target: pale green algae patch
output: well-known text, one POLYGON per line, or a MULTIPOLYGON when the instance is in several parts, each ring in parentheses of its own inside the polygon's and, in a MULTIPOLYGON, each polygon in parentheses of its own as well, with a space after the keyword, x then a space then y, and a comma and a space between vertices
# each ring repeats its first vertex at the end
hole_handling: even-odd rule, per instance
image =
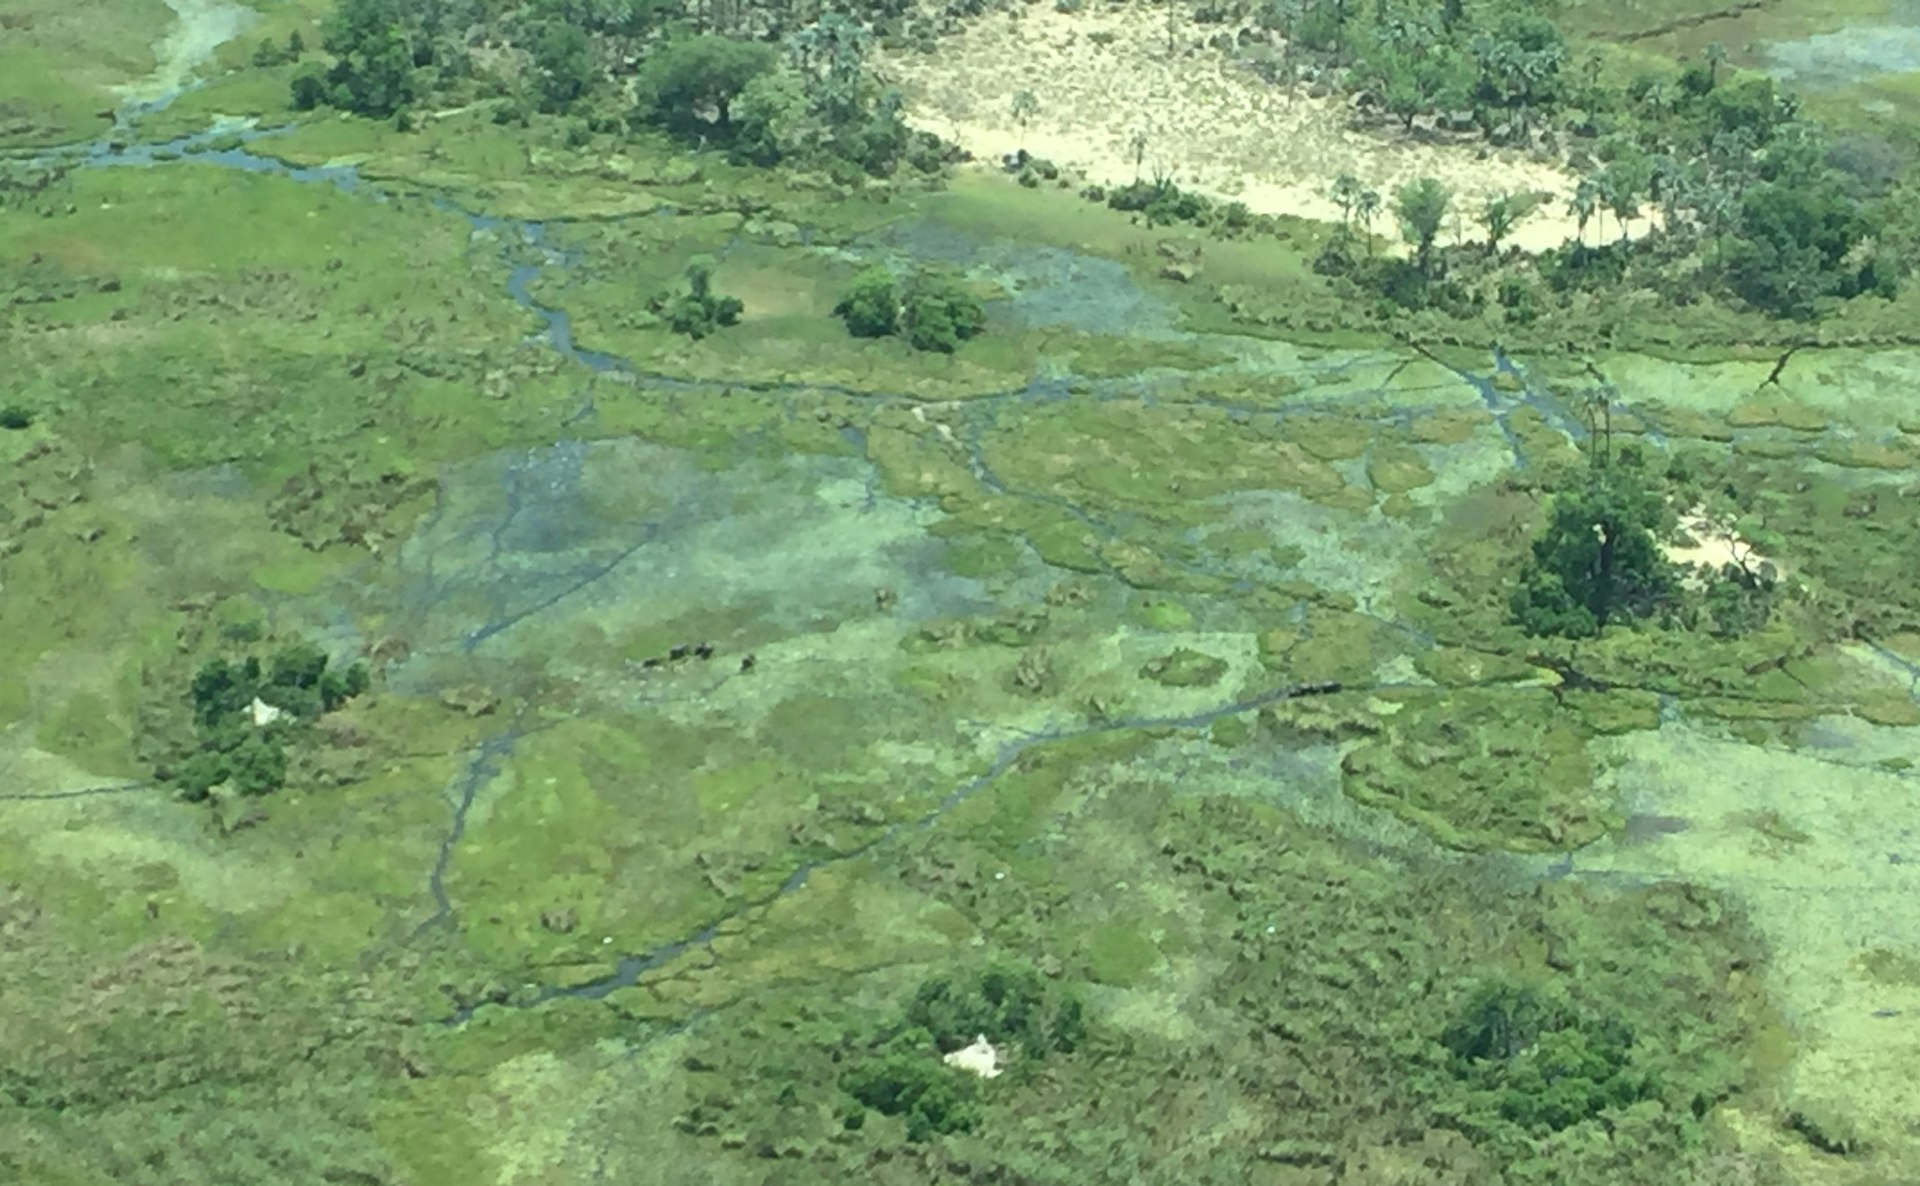
POLYGON ((1767 981, 1798 1038, 1795 1057, 1783 1083, 1787 1103, 1864 1142, 1876 1167, 1904 1165, 1917 1151, 1899 1119, 1920 1102, 1910 1069, 1920 1041, 1898 1018, 1920 1009, 1920 985, 1896 973, 1920 952, 1920 920, 1905 906, 1915 888, 1919 834, 1894 822, 1908 817, 1916 786, 1911 770, 1880 765, 1884 755, 1920 759, 1920 730, 1880 730, 1836 721, 1833 745, 1816 750, 1763 749, 1676 726, 1616 742, 1627 811, 1664 820, 1656 832, 1635 831, 1578 853, 1573 876, 1600 881, 1681 878, 1731 891, 1743 904, 1771 950, 1767 981))

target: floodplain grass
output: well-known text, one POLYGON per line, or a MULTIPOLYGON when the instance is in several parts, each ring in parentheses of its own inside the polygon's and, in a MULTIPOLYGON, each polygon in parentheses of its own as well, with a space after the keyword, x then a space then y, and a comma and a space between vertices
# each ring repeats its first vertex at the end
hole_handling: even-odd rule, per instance
POLYGON ((51 146, 90 139, 110 125, 100 114, 120 105, 115 88, 145 75, 157 64, 155 48, 174 24, 174 13, 159 0, 16 0, 0 18, 0 150, 51 146))
MULTIPOLYGON (((1764 1086, 1792 1044, 1735 962, 1756 958, 1738 912, 1697 891, 1588 892, 1569 880, 1514 898, 1473 863, 1514 847, 1570 850, 1621 808, 1589 773, 1621 747, 1680 744, 1659 712, 1812 762, 1815 713, 1887 714, 1899 681, 1828 653, 1748 675, 1802 640, 1798 621, 1724 644, 1681 632, 1610 635, 1577 659, 1616 691, 1563 694, 1504 617, 1503 585, 1540 512, 1534 492, 1456 478, 1415 448, 1504 449, 1509 428, 1533 464, 1578 457, 1555 419, 1493 411, 1463 376, 1356 333, 1347 352, 1172 341, 1129 346, 1114 375, 1164 370, 1149 394, 1084 386, 1055 401, 910 408, 1021 388, 1045 360, 1119 353, 1100 335, 993 328, 948 361, 845 338, 829 310, 854 264, 716 211, 562 227, 558 219, 776 195, 775 220, 852 244, 917 220, 1106 256, 1210 330, 1206 282, 1260 286, 1319 302, 1308 242, 1206 245, 1202 286, 1159 278, 1162 237, 1072 196, 963 176, 947 194, 842 204, 710 161, 627 147, 628 170, 552 156, 556 126, 502 130, 475 113, 409 133, 329 116, 259 148, 444 190, 481 209, 541 215, 574 264, 543 270, 534 296, 572 315, 578 342, 698 384, 669 394, 526 358, 535 319, 505 298, 504 240, 411 197, 390 201, 188 164, 75 174, 76 214, 0 223, 9 258, 40 252, 59 277, 120 283, 6 311, 46 417, 0 449, 52 439, 93 460, 89 477, 43 479, 87 497, 49 514, 0 572, 7 667, 34 673, 0 729, 58 759, 56 791, 123 768, 143 687, 216 643, 217 626, 174 604, 208 594, 257 601, 262 630, 412 635, 422 682, 355 707, 317 782, 251 816, 147 798, 0 804, 21 837, 3 868, 43 914, 23 950, 72 984, 115 973, 128 949, 158 934, 204 947, 190 979, 261 975, 251 1036, 159 1023, 162 1092, 28 1122, 56 1138, 23 1180, 228 1180, 276 1157, 312 1176, 468 1183, 523 1171, 761 1182, 767 1147, 828 1178, 925 1182, 950 1162, 1143 1181, 1177 1143, 1257 1174, 1274 1151, 1312 1164, 1412 1156, 1377 1120, 1411 1107, 1387 1052, 1436 1040, 1445 993, 1404 997, 1425 971, 1451 989, 1492 965, 1622 1009, 1654 1061, 1703 1046, 1753 1061, 1673 1060, 1705 1092, 1764 1086), (642 618, 584 596, 491 641, 467 672, 512 693, 497 704, 421 677, 460 669, 461 629, 501 609, 480 586, 421 611, 421 574, 534 570, 587 518, 664 494, 609 484, 584 505, 497 474, 500 507, 444 539, 455 463, 577 434, 639 437, 691 451, 690 469, 742 484, 736 510, 808 516, 744 463, 831 454, 872 468, 808 490, 879 522, 880 491, 921 501, 947 560, 903 562, 873 591, 718 582, 701 608, 642 618), (926 976, 990 954, 1051 962, 1093 1000, 1094 1051, 1003 1082, 979 1135, 919 1144, 879 1117, 849 1137, 836 1070, 926 976), (270 521, 273 490, 316 458, 358 473, 404 469, 441 489, 392 509, 384 557, 334 542, 315 552, 270 521), (744 322, 695 347, 626 318, 702 250, 721 254, 715 286, 748 302, 744 322), (1415 546, 1335 567, 1302 526, 1230 512, 1236 496, 1299 493, 1334 546, 1362 538, 1390 499, 1440 488, 1398 527, 1415 546), (220 1102, 167 1084, 239 1065, 265 1137, 182 1146, 139 1128, 162 1098, 219 1132, 220 1102), (514 1007, 731 914, 718 936, 601 1001, 514 1007), (740 634, 760 663, 721 682, 633 670, 673 645, 740 634), (1283 685, 1333 680, 1346 692, 1274 706, 1217 747, 1189 717, 1283 685), (1315 787, 1337 799, 1346 751, 1389 810, 1319 807, 1362 835, 1302 824, 1315 787), (1228 663, 1218 687, 1167 690, 1140 672, 1182 647, 1228 663), (1523 720, 1449 737, 1428 678, 1484 709, 1524 703, 1523 720), (1274 577, 1248 582, 1228 560, 1255 539, 1277 539, 1274 577), (539 724, 486 774, 475 762, 523 711, 539 724), (259 1068, 331 1045, 342 1060, 300 1064, 304 1094, 259 1068), (839 860, 965 787, 971 797, 855 859, 839 860), (823 861, 804 889, 761 906, 804 861, 823 861), (1133 606, 1139 589, 1172 589, 1182 610, 1133 606), (1471 758, 1450 781, 1420 767, 1454 750, 1471 758), (378 1022, 330 1029, 345 998, 378 1022), (599 412, 564 429, 590 383, 599 412), (437 1027, 460 1003, 479 1007, 465 1027, 437 1027), (740 377, 791 385, 723 394, 740 377), (79 605, 72 587, 128 591, 79 605), (983 783, 1004 745, 1027 748, 983 783)), ((1601 369, 1684 450, 1710 434, 1778 451, 1737 474, 1799 570, 1878 615, 1911 614, 1912 558, 1898 500, 1808 460, 1892 409, 1907 364, 1895 359, 1859 392, 1860 355, 1808 351, 1778 406, 1749 398, 1772 360, 1681 368, 1608 355, 1601 369)), ((1686 1179, 1697 1152, 1636 1116, 1616 1182, 1686 1179)), ((91 1059, 51 1058, 46 1076, 94 1092, 156 1046, 96 1028, 91 1059)), ((748 569, 743 555, 640 553, 650 581, 748 569)), ((1491 1155, 1458 1140, 1435 1155, 1448 1181, 1488 1181, 1491 1155)), ((69 998, 49 993, 19 1023, 53 1034, 69 998)), ((1465 346, 1443 356, 1474 375, 1492 363, 1465 346)), ((922 527, 892 513, 887 554, 922 527)), ((1845 915, 1839 896, 1798 918, 1845 915)), ((1900 482, 1908 457, 1874 454, 1900 482)))

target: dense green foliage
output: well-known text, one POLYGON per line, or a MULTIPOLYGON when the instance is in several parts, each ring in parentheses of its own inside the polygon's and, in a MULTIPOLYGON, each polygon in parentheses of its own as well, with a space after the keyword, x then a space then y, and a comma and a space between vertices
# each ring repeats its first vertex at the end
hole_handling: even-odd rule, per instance
MULTIPOLYGON (((922 1141, 934 1135, 968 1131, 979 1125, 978 1080, 973 1074, 947 1067, 940 1061, 924 1031, 907 1031, 875 1055, 859 1063, 844 1076, 841 1086, 856 1103, 885 1115, 904 1117, 909 1141, 922 1141)), ((857 1110, 848 1115, 848 1127, 858 1128, 862 1122, 857 1110)))
POLYGON ((932 270, 915 271, 902 282, 885 266, 872 267, 856 276, 834 310, 855 337, 876 337, 899 333, 917 350, 952 354, 961 343, 977 335, 986 327, 983 306, 957 279, 932 270))
POLYGON ((996 1044, 1017 1043, 1023 1054, 1036 1059, 1051 1051, 1071 1054, 1083 1037, 1082 1004, 1077 996, 1045 978, 1031 965, 1011 963, 993 965, 957 976, 936 976, 921 984, 906 1012, 908 1023, 926 1031, 943 1051, 961 1048, 983 1034, 996 1044))
POLYGON ((0 429, 21 430, 31 427, 35 420, 35 413, 25 406, 18 404, 8 404, 0 407, 0 429))
POLYGON ((690 263, 686 272, 686 287, 684 292, 659 294, 650 304, 651 310, 663 318, 674 331, 698 340, 720 328, 736 324, 744 307, 738 298, 715 294, 711 288, 712 260, 699 259, 690 263))
POLYGON ((899 325, 899 297, 895 279, 891 271, 883 265, 866 269, 855 277, 833 311, 842 318, 849 332, 856 337, 882 337, 895 333, 899 325))
POLYGON ((666 4, 545 2, 521 8, 479 0, 460 9, 424 0, 346 0, 326 24, 325 47, 335 60, 328 67, 311 61, 292 80, 295 106, 305 109, 326 105, 373 117, 402 116, 410 104, 431 94, 448 102, 505 97, 499 118, 523 118, 532 110, 582 113, 595 132, 659 127, 697 147, 722 149, 741 161, 819 168, 846 178, 890 175, 902 164, 937 173, 948 157, 936 137, 910 131, 900 119, 901 97, 878 83, 867 64, 872 38, 867 26, 841 13, 779 15, 775 36, 762 18, 725 31, 710 19, 678 20, 666 4), (525 55, 527 69, 503 69, 473 54, 474 28, 487 28, 525 55))
POLYGON ((1458 1019, 1441 1038, 1452 1057, 1451 1072, 1485 1102, 1494 1105, 1500 1118, 1535 1136, 1557 1132, 1659 1095, 1656 1081, 1633 1066, 1631 1033, 1615 1019, 1583 1017, 1563 999, 1553 999, 1533 988, 1505 981, 1486 981, 1471 988, 1458 1019))
POLYGON ((1529 633, 1589 637, 1612 621, 1644 617, 1656 611, 1672 594, 1675 580, 1656 538, 1671 517, 1663 500, 1631 467, 1593 466, 1582 483, 1553 495, 1547 523, 1532 545, 1531 557, 1513 598, 1513 615, 1529 633))
POLYGON ((343 671, 331 669, 328 655, 309 644, 293 644, 276 651, 265 665, 251 654, 236 662, 217 657, 199 668, 188 689, 196 745, 176 761, 170 761, 156 774, 190 800, 205 799, 213 788, 225 782, 241 794, 262 795, 279 789, 286 780, 288 765, 287 745, 299 738, 302 726, 339 707, 365 690, 369 682, 365 665, 355 664, 343 671), (256 726, 250 711, 256 699, 281 712, 277 719, 256 726))
POLYGON ((416 97, 415 56, 393 0, 344 0, 324 25, 323 46, 335 59, 324 71, 311 62, 293 81, 293 97, 297 107, 310 108, 324 104, 367 116, 382 117, 392 115, 410 105, 416 97))
MULTIPOLYGON (((1002 961, 954 975, 937 975, 922 983, 899 1021, 873 1043, 871 1049, 842 1077, 841 1086, 856 1103, 886 1115, 904 1117, 909 1141, 921 1141, 935 1135, 971 1130, 980 1123, 978 1078, 971 1072, 945 1066, 939 1056, 983 1037, 1017 1059, 1039 1060, 1051 1053, 1073 1053, 1085 1035, 1081 999, 1070 987, 1046 979, 1032 964, 1002 961)), ((850 1129, 862 1126, 857 1110, 847 1118, 850 1129)))
POLYGON ((1420 178, 1404 186, 1396 193, 1395 210, 1405 241, 1415 249, 1416 257, 1423 272, 1430 270, 1433 246, 1451 205, 1452 196, 1448 189, 1431 178, 1420 178))

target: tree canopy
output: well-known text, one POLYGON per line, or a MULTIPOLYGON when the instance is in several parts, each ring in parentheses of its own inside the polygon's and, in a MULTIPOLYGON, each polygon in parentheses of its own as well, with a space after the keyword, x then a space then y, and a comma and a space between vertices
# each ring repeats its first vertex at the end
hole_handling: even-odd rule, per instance
POLYGON ((1674 590, 1674 575, 1656 539, 1670 516, 1663 499, 1626 466, 1594 466, 1580 483, 1551 497, 1547 524, 1532 545, 1530 558, 1511 603, 1518 624, 1532 634, 1589 637, 1613 621, 1643 617, 1657 610, 1674 590))

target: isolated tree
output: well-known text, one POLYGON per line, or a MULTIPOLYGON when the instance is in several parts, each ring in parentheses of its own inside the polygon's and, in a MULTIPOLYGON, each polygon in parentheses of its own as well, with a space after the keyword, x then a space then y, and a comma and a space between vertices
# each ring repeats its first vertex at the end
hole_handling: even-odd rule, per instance
POLYGON ((715 294, 711 288, 712 258, 702 256, 690 261, 685 274, 687 290, 679 294, 666 293, 654 298, 653 309, 665 318, 672 329, 698 341, 720 328, 737 324, 744 304, 737 298, 715 294))
POLYGON ((1369 188, 1363 190, 1356 196, 1355 215, 1360 224, 1367 242, 1368 254, 1371 259, 1374 249, 1373 224, 1382 207, 1382 198, 1377 190, 1369 188))
POLYGON ((1149 134, 1143 129, 1136 129, 1131 135, 1129 141, 1129 155, 1134 167, 1134 175, 1133 184, 1138 185, 1140 181, 1140 173, 1149 143, 1149 134))
POLYGON ((1359 203, 1360 196, 1364 188, 1357 178, 1351 174, 1342 174, 1335 181, 1330 191, 1330 196, 1341 212, 1343 234, 1350 231, 1353 219, 1359 203))
POLYGON ((892 272, 884 266, 873 266, 856 275, 846 292, 834 308, 834 313, 841 318, 852 335, 858 337, 882 337, 895 333, 899 326, 900 304, 897 286, 892 272))
POLYGON ((1532 553, 1510 605, 1516 621, 1531 634, 1589 637, 1614 620, 1644 617, 1665 602, 1674 588, 1673 570, 1655 539, 1670 513, 1661 497, 1641 482, 1636 471, 1623 466, 1594 465, 1578 487, 1553 495, 1547 524, 1532 546, 1532 553))
POLYGON ((1723 43, 1716 41, 1708 43, 1703 49, 1702 56, 1707 64, 1709 88, 1717 84, 1717 71, 1727 58, 1727 50, 1723 43))
POLYGON ((1039 112, 1039 101, 1032 90, 1022 89, 1013 96, 1011 107, 1012 118, 1020 130, 1020 149, 1024 151, 1025 137, 1031 120, 1039 112))
POLYGON ((953 354, 960 343, 979 334, 985 327, 984 311, 980 302, 953 277, 931 272, 922 272, 911 277, 901 290, 900 327, 909 344, 919 350, 953 354))
POLYGON ((1532 200, 1532 195, 1518 192, 1510 192, 1488 199, 1480 210, 1479 219, 1487 234, 1487 250, 1489 255, 1497 254, 1500 242, 1510 234, 1514 227, 1525 214, 1532 200))
POLYGON ((1436 237, 1444 225, 1451 201, 1451 191, 1435 179, 1423 177, 1400 188, 1396 195, 1395 209, 1404 241, 1415 248, 1417 261, 1422 273, 1431 274, 1432 251, 1436 237))
POLYGON ((877 337, 900 333, 914 349, 952 354, 960 343, 975 336, 985 328, 985 315, 980 303, 956 278, 937 272, 918 272, 899 282, 886 266, 874 266, 857 275, 834 311, 855 337, 877 337))

